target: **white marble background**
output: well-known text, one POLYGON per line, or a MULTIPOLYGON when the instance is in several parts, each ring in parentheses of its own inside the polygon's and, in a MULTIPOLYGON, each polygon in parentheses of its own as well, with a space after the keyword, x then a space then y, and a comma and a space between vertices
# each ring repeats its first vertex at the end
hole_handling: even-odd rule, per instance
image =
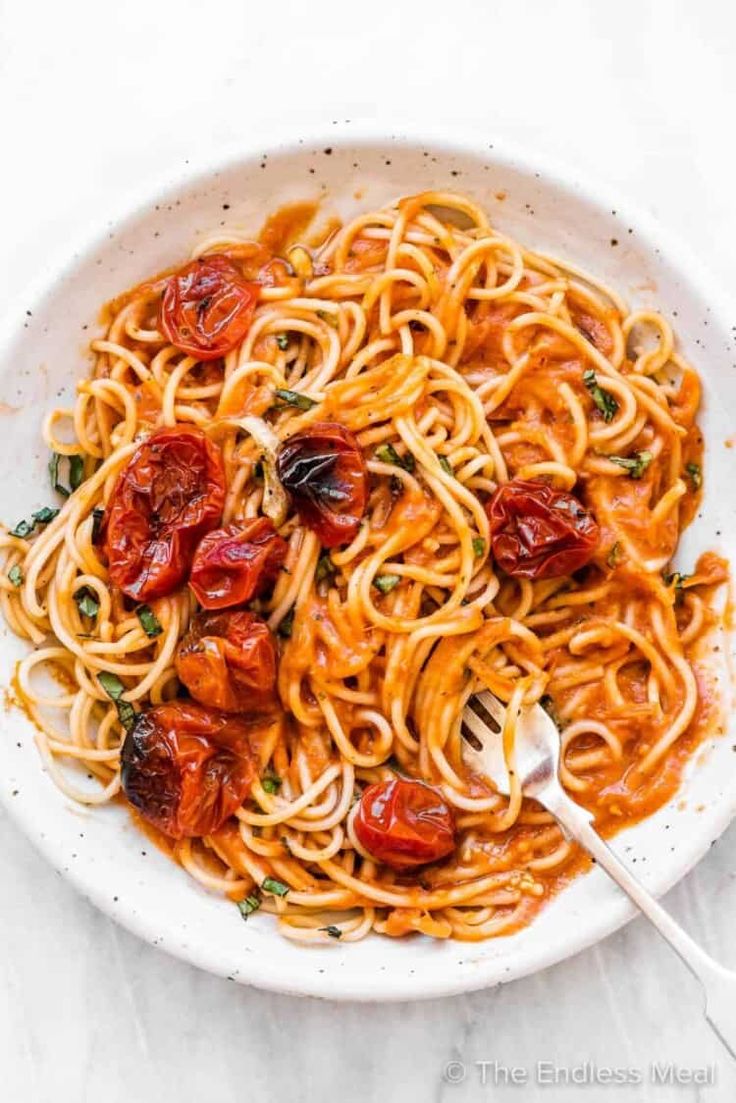
MULTIPOLYGON (((248 136, 250 125, 289 118, 306 130, 342 118, 446 124, 451 132, 467 119, 486 126, 489 134, 514 139, 615 182, 687 238, 727 286, 736 282, 734 155, 736 10, 730 0, 621 0, 607 4, 574 0, 374 0, 367 6, 340 0, 257 4, 250 0, 126 0, 118 5, 98 0, 0 0, 0 243, 0 294, 33 277, 49 255, 86 232, 89 213, 116 212, 128 191, 189 157, 248 136)), ((77 897, 0 814, 0 1103, 168 1103, 342 1099, 351 1101, 500 1100, 730 1101, 736 1098, 736 1071, 701 1020, 693 981, 642 920, 576 959, 506 988, 431 1003, 362 1006, 293 999, 247 990, 203 974, 134 939, 77 897), (632 1067, 644 1076, 640 1086, 556 1088, 533 1083, 536 1060, 632 1067), (716 1086, 656 1086, 648 1082, 650 1061, 716 1066, 716 1086), (521 1088, 483 1084, 477 1061, 526 1068, 531 1083, 521 1088), (447 1060, 465 1062, 467 1079, 455 1085, 442 1078, 447 1060)), ((735 967, 736 828, 732 828, 666 902, 707 948, 735 967)))

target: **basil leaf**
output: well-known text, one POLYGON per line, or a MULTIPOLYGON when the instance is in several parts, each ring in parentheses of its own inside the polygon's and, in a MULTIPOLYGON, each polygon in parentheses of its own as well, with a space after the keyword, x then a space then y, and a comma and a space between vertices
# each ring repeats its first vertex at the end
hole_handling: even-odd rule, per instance
POLYGON ((105 692, 111 700, 116 701, 121 697, 125 690, 123 684, 115 673, 103 671, 98 674, 98 681, 105 692))
POLYGON ((45 525, 51 522, 59 514, 60 510, 56 508, 45 507, 33 513, 30 521, 22 520, 11 531, 10 535, 25 539, 29 537, 33 532, 37 525, 45 525))
POLYGON ((334 577, 336 569, 328 553, 324 552, 319 556, 315 572, 315 578, 317 583, 334 577))
POLYGON ((375 456, 378 461, 400 467, 411 474, 415 469, 415 458, 411 452, 407 451, 402 458, 391 443, 385 443, 376 449, 375 456))
POLYGON ((99 601, 95 592, 90 588, 86 586, 75 592, 74 599, 81 614, 91 618, 95 618, 99 610, 99 601))
POLYGON ((592 370, 586 370, 583 375, 583 381, 592 398, 595 405, 602 414, 604 421, 609 422, 612 420, 618 410, 618 403, 613 395, 603 389, 599 386, 595 372, 592 370))
POLYGON ((281 621, 277 629, 277 634, 283 638, 289 639, 292 634, 295 611, 293 605, 281 621))
POLYGON ((49 461, 48 469, 52 488, 66 498, 80 486, 83 480, 84 464, 83 456, 76 454, 66 456, 53 452, 49 461), (61 482, 59 471, 60 462, 64 459, 68 460, 69 480, 69 488, 61 482))
POLYGON ((476 558, 481 557, 485 551, 486 543, 484 539, 480 537, 475 537, 472 541, 473 550, 476 558))
POLYGON ((136 609, 136 613, 143 629, 147 637, 154 638, 158 636, 163 632, 163 628, 149 605, 143 604, 136 609))
POLYGON ((69 490, 59 481, 59 464, 61 457, 58 453, 52 451, 48 466, 50 480, 52 489, 61 494, 65 497, 69 497, 69 490))
POLYGON ((23 575, 22 570, 19 564, 14 564, 8 572, 7 576, 12 585, 16 587, 21 587, 23 580, 23 575))
POLYGON ((683 584, 692 576, 676 571, 671 573, 667 573, 663 572, 663 578, 666 585, 674 589, 675 595, 675 603, 678 604, 682 601, 684 594, 683 584))
POLYGON ((81 455, 76 454, 69 457, 69 479, 71 491, 75 491, 81 484, 83 480, 84 468, 84 461, 81 455))
POLYGON ((327 933, 331 937, 339 940, 342 936, 342 930, 338 927, 334 925, 329 925, 318 929, 327 933))
POLYGON ((98 681, 105 692, 115 704, 119 719, 125 731, 129 732, 134 728, 138 715, 130 702, 122 700, 122 694, 126 690, 119 678, 112 672, 103 671, 98 674, 98 681))
POLYGON ((642 451, 631 457, 625 457, 610 455, 605 458, 627 470, 631 478, 638 479, 642 477, 652 461, 653 457, 651 452, 647 451, 642 451))
POLYGON ((376 576, 373 580, 373 585, 383 593, 386 594, 393 590, 400 581, 400 576, 393 574, 384 574, 376 576))
POLYGON ((307 411, 317 405, 317 401, 310 398, 308 396, 292 390, 282 389, 276 388, 274 394, 280 399, 283 404, 293 406, 303 411, 307 411))
POLYGON ((454 476, 454 471, 447 457, 440 455, 438 457, 439 463, 442 469, 449 475, 454 476))
POLYGON ((260 908, 261 904, 261 898, 255 893, 252 894, 237 902, 237 906, 243 919, 246 920, 249 916, 260 908))
POLYGON ((26 521, 22 520, 12 529, 10 535, 24 539, 30 536, 34 528, 34 524, 26 521))
POLYGON ((264 891, 269 892, 280 897, 284 897, 289 891, 289 887, 281 882, 271 877, 266 877, 261 886, 264 891))
POLYGON ((338 328, 338 321, 336 315, 329 311, 319 310, 316 313, 319 318, 334 328, 338 328))
POLYGON ((622 555, 622 544, 617 540, 612 546, 607 557, 607 563, 609 567, 614 568, 618 563, 622 555))
POLYGON ((286 350, 289 346, 290 341, 288 335, 284 333, 276 335, 276 342, 278 346, 281 350, 286 350))
POLYGON ((282 779, 275 775, 265 775, 261 780, 261 785, 264 791, 270 794, 274 794, 278 792, 282 784, 282 779))
POLYGON ((692 483, 693 489, 697 490, 701 488, 702 484, 702 470, 699 464, 693 462, 685 464, 685 471, 689 476, 692 483))

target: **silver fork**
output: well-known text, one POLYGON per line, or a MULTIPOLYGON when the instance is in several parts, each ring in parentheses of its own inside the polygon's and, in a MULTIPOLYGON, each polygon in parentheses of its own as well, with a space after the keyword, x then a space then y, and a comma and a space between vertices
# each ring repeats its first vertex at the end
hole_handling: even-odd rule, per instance
MULTIPOLYGON (((559 780, 560 740, 557 725, 539 704, 521 711, 515 741, 515 767, 523 794, 535 799, 554 816, 566 836, 581 845, 630 898, 677 953, 700 983, 704 997, 704 1014, 710 1025, 732 1056, 736 1057, 736 973, 725 968, 707 954, 637 880, 598 834, 593 825, 593 816, 568 796, 559 780)), ((463 758, 474 771, 489 778, 499 793, 509 795, 509 780, 500 737, 505 717, 505 708, 490 692, 484 691, 470 699, 463 715, 463 758)))

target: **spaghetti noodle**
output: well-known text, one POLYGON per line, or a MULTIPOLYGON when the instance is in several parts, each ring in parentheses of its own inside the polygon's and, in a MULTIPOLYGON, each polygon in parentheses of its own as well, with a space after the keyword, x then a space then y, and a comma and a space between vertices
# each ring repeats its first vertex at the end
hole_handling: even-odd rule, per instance
MULTIPOLYGON (((523 706, 541 700, 561 726, 563 783, 609 833, 659 807, 675 790, 683 762, 716 709, 696 651, 716 620, 709 597, 726 575, 725 563, 706 552, 689 578, 669 569, 681 529, 694 515, 701 482, 698 377, 677 352, 670 326, 658 313, 631 313, 616 292, 564 261, 530 251, 492 227, 483 209, 462 195, 433 191, 363 214, 320 240, 291 241, 289 216, 270 220, 259 243, 226 233, 202 242, 191 264, 143 283, 111 305, 105 336, 92 342, 95 369, 79 385, 74 410, 54 409, 44 421, 55 486, 68 469, 67 501, 0 537, 5 559, 0 595, 7 624, 35 646, 17 668, 16 693, 38 728, 37 742, 51 778, 72 800, 99 805, 124 793, 199 884, 238 902, 244 917, 260 908, 274 913, 285 936, 307 942, 413 932, 472 940, 514 932, 584 863, 550 816, 521 794, 513 772, 513 724, 523 706), (461 717, 465 702, 483 687, 507 704, 508 799, 463 763, 461 717), (42 672, 56 674, 55 691, 42 685, 42 672)), ((292 224, 308 225, 301 205, 292 224)))

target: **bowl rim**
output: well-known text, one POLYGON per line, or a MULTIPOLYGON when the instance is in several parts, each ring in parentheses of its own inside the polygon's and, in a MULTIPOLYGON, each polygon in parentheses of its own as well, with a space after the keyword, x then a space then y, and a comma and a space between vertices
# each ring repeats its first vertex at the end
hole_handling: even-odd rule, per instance
MULTIPOLYGON (((34 315, 57 283, 107 244, 110 225, 122 229, 175 190, 208 182, 215 173, 226 172, 261 157, 263 151, 280 156, 303 154, 313 147, 353 148, 384 146, 432 149, 444 156, 485 156, 500 167, 537 175, 561 193, 623 218, 650 252, 658 250, 675 269, 688 271, 689 282, 707 297, 714 317, 725 319, 736 316, 736 307, 693 250, 653 215, 586 170, 583 174, 556 157, 529 152, 523 145, 492 135, 476 126, 463 124, 462 133, 449 136, 449 128, 401 127, 392 132, 374 123, 346 121, 306 132, 298 125, 269 126, 268 135, 252 130, 247 139, 218 146, 127 191, 113 210, 101 207, 84 239, 58 249, 42 273, 6 299, 0 320, 0 364, 6 360, 9 348, 21 337, 22 318, 30 307, 34 315)), ((585 935, 564 947, 526 947, 520 965, 507 967, 502 978, 493 957, 477 962, 472 975, 424 975, 411 983, 378 973, 356 980, 306 968, 296 984, 279 975, 272 960, 249 956, 247 972, 234 975, 204 947, 161 946, 171 955, 214 974, 275 992, 340 1000, 394 1001, 435 998, 473 991, 529 975, 574 956, 619 929, 639 912, 623 894, 586 922, 585 935)), ((730 795, 712 811, 705 829, 681 847, 679 867, 668 875, 647 878, 647 887, 658 897, 682 879, 695 865, 736 815, 736 787, 733 783, 730 795)), ((157 945, 160 928, 143 913, 113 909, 109 897, 82 864, 64 868, 63 876, 99 910, 150 944, 157 945)), ((40 832, 21 802, 9 800, 0 786, 0 803, 10 819, 59 873, 64 859, 52 832, 40 832)))

